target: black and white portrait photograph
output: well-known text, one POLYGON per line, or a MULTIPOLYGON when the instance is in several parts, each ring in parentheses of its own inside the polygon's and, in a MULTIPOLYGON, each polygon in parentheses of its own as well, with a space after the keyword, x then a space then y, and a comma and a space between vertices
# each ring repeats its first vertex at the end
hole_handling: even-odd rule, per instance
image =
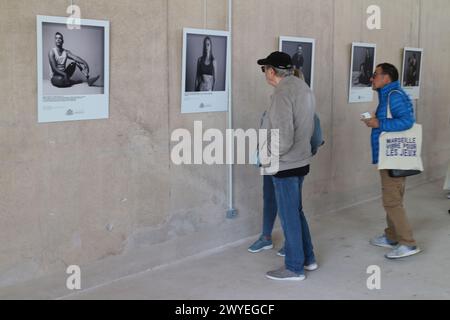
POLYGON ((280 41, 279 50, 286 53, 290 55, 294 66, 294 73, 305 81, 311 89, 313 89, 314 81, 314 72, 315 50, 315 40, 310 38, 282 37, 280 37, 280 41))
POLYGON ((108 98, 98 96, 107 96, 109 92, 109 22, 90 20, 83 20, 79 28, 68 28, 66 17, 51 17, 37 16, 38 40, 38 86, 41 106, 45 104, 45 108, 38 108, 45 113, 49 119, 45 120, 41 118, 44 122, 78 120, 103 118, 105 114, 105 100, 107 105, 108 98), (57 108, 62 109, 62 103, 67 107, 64 115, 55 116, 62 111, 57 108), (66 97, 76 97, 77 103, 66 97), (59 105, 51 106, 56 100, 59 105), (103 99, 103 103, 98 104, 99 99, 103 99), (54 111, 50 116, 49 109, 54 111))
POLYGON ((184 29, 183 42, 183 50, 182 101, 182 113, 227 111, 228 107, 228 86, 227 82, 230 64, 229 63, 229 33, 224 31, 189 29, 184 29))
POLYGON ((423 49, 419 48, 405 48, 403 55, 403 63, 402 82, 402 86, 412 99, 419 99, 420 95, 420 82, 422 66, 423 49))
POLYGON ((371 86, 371 78, 375 70, 376 52, 376 44, 358 43, 353 43, 352 46, 350 80, 350 88, 349 101, 350 103, 363 102, 371 102, 373 99, 373 94, 371 86))
POLYGON ((104 27, 85 26, 80 29, 68 30, 66 24, 48 23, 43 23, 42 28, 43 50, 43 83, 44 95, 104 94, 104 27))

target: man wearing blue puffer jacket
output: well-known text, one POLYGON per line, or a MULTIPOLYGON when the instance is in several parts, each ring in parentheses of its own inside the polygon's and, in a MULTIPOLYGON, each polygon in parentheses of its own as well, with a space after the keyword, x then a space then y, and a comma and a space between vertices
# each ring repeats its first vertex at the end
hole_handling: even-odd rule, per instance
MULTIPOLYGON (((379 138, 382 132, 396 132, 408 130, 414 125, 415 121, 413 106, 411 100, 401 88, 399 80, 399 74, 397 68, 393 65, 388 63, 384 63, 377 66, 376 70, 371 79, 373 90, 378 91, 379 103, 376 113, 369 119, 363 120, 368 127, 372 128, 371 140, 372 148, 373 164, 378 164, 379 150, 379 138), (388 103, 392 114, 392 118, 388 118, 388 103)), ((421 252, 413 237, 412 229, 409 223, 403 204, 406 177, 394 178, 389 176, 389 170, 380 170, 382 189, 382 193, 383 205, 387 214, 387 224, 388 226, 383 235, 371 239, 370 243, 376 246, 390 248, 393 250, 384 256, 389 259, 395 259, 407 257, 421 252)))

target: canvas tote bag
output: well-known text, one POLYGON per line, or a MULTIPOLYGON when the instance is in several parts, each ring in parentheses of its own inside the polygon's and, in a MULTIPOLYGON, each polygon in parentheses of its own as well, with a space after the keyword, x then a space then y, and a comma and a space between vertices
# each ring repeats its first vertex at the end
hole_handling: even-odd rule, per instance
MULTIPOLYGON (((383 132, 380 136, 379 140, 380 144, 378 170, 388 169, 393 170, 416 171, 423 172, 423 163, 421 158, 422 142, 422 125, 415 123, 411 129, 405 131, 395 132, 383 132)), ((392 119, 392 116, 390 108, 390 94, 396 91, 403 94, 401 91, 395 90, 389 94, 388 101, 388 119, 392 119)))

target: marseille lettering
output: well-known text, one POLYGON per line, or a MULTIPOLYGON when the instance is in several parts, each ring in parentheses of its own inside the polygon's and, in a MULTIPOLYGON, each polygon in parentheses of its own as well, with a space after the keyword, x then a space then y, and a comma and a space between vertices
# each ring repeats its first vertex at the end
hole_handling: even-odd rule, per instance
POLYGON ((386 144, 387 142, 386 149, 386 156, 391 157, 395 157, 399 156, 404 157, 417 157, 417 143, 416 138, 408 138, 395 138, 387 139, 386 144))

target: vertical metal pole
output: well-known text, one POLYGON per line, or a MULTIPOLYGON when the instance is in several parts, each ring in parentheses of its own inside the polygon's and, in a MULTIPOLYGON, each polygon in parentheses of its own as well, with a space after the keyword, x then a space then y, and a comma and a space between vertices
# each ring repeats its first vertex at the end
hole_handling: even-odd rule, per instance
MULTIPOLYGON (((233 2, 233 0, 228 0, 228 30, 230 34, 230 38, 229 49, 230 58, 228 86, 228 122, 227 126, 229 130, 233 130, 233 119, 232 86, 232 62, 233 58, 232 53, 232 41, 233 37, 232 28, 233 2)), ((228 169, 228 204, 227 219, 234 219, 237 215, 237 211, 234 207, 233 198, 233 172, 234 152, 234 138, 230 142, 229 146, 229 150, 227 150, 227 156, 229 160, 228 169)), ((230 135, 230 137, 235 137, 232 135, 230 135)))

